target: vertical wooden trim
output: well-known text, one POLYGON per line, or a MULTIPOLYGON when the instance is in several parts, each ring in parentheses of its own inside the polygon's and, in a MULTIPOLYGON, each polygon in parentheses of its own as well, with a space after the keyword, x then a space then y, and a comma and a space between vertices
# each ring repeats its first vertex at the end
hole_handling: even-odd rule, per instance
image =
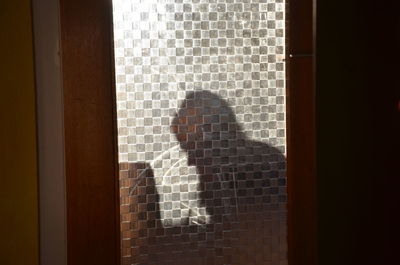
POLYGON ((58 1, 46 0, 32 0, 34 38, 35 68, 37 119, 39 182, 39 217, 40 265, 66 265, 66 216, 64 162, 63 103, 63 96, 61 78, 61 67, 59 57, 59 41, 60 37, 59 24, 59 10, 58 1))
POLYGON ((316 136, 315 119, 315 43, 315 3, 311 0, 290 0, 288 7, 288 28, 287 32, 288 40, 287 57, 287 111, 288 141, 287 145, 288 153, 287 157, 288 191, 288 256, 290 265, 317 265, 317 232, 316 209, 316 168, 315 145, 316 136))
POLYGON ((115 122, 114 115, 115 103, 113 79, 112 40, 112 3, 108 0, 90 0, 86 1, 72 0, 60 0, 60 7, 62 76, 64 93, 65 149, 67 208, 67 259, 69 265, 86 264, 101 265, 120 264, 119 230, 118 207, 118 177, 117 173, 115 122))

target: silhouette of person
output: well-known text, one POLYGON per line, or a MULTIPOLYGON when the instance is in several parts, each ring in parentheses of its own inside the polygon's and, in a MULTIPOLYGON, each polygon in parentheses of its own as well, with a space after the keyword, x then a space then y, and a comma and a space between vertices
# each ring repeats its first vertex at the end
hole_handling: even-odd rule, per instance
POLYGON ((248 139, 236 120, 236 116, 226 100, 208 91, 197 91, 188 93, 179 110, 172 122, 171 129, 176 136, 181 148, 187 152, 189 165, 195 166, 199 177, 199 206, 204 207, 211 218, 210 222, 206 224, 208 233, 205 242, 205 248, 213 250, 206 264, 264 264, 272 260, 271 252, 279 250, 279 236, 281 232, 280 205, 286 201, 285 195, 279 194, 280 190, 285 184, 285 159, 281 152, 276 148, 264 143, 248 139))
POLYGON ((178 227, 162 227, 159 208, 160 198, 157 192, 153 171, 148 163, 137 163, 131 166, 145 179, 139 180, 136 192, 138 211, 136 235, 133 243, 135 255, 131 256, 134 264, 197 264, 201 265, 224 264, 275 264, 279 263, 273 254, 280 251, 281 228, 286 226, 285 220, 280 217, 280 203, 285 203, 286 197, 280 194, 280 188, 285 187, 285 159, 281 152, 276 148, 264 143, 248 139, 238 123, 235 115, 228 102, 217 95, 207 91, 195 91, 187 94, 171 124, 171 130, 175 135, 181 148, 187 152, 189 165, 195 166, 199 177, 198 191, 199 195, 198 207, 204 207, 210 219, 195 224, 188 223, 178 227))

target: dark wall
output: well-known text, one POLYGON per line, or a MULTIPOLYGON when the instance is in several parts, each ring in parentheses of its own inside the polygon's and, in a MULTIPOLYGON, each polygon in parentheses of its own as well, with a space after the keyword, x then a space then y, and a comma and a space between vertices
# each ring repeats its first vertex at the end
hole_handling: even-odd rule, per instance
POLYGON ((0 264, 25 265, 39 265, 38 212, 36 137, 35 96, 31 9, 31 0, 22 1, 0 1, 0 49, 1 53, 0 66, 0 164, 1 171, 0 176, 0 264))
POLYGON ((395 222, 391 215, 394 211, 395 186, 394 182, 399 175, 398 164, 399 160, 399 109, 398 105, 400 88, 398 78, 398 36, 400 32, 399 15, 394 1, 317 1, 317 82, 316 91, 317 135, 317 152, 319 244, 319 265, 340 264, 395 264, 389 260, 395 253, 391 250, 396 246, 390 243, 395 222))

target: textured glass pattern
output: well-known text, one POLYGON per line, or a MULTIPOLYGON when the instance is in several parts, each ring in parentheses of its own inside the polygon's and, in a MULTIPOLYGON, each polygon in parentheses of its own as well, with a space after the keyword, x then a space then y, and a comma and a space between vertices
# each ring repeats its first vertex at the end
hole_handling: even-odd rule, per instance
POLYGON ((285 132, 285 71, 284 67, 285 41, 285 2, 276 0, 114 0, 114 28, 121 199, 121 225, 123 264, 287 264, 286 223, 285 132))

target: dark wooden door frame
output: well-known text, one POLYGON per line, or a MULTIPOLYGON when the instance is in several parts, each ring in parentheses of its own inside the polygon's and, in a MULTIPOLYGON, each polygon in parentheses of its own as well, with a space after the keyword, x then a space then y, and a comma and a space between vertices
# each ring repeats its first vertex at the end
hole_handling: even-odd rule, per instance
POLYGON ((287 68, 287 168, 288 190, 288 251, 289 265, 317 265, 317 218, 316 195, 316 149, 315 145, 316 139, 315 114, 315 60, 316 0, 289 0, 288 19, 289 23, 287 31, 289 38, 286 57, 288 61, 287 68))
MULTIPOLYGON (((66 181, 67 235, 67 256, 69 265, 86 264, 120 264, 119 213, 116 140, 115 106, 112 35, 112 0, 60 0, 61 46, 62 76, 64 95, 64 118, 66 181)), ((311 0, 290 0, 289 5, 289 40, 287 52, 287 66, 288 80, 287 84, 288 164, 288 252, 290 265, 317 265, 316 214, 315 139, 314 98, 314 72, 315 64, 314 55, 315 3, 311 0)))
POLYGON ((107 265, 120 263, 119 216, 119 197, 116 134, 113 45, 112 38, 112 0, 60 0, 61 52, 64 111, 65 159, 66 189, 67 236, 67 260, 69 265, 87 264, 107 265))

